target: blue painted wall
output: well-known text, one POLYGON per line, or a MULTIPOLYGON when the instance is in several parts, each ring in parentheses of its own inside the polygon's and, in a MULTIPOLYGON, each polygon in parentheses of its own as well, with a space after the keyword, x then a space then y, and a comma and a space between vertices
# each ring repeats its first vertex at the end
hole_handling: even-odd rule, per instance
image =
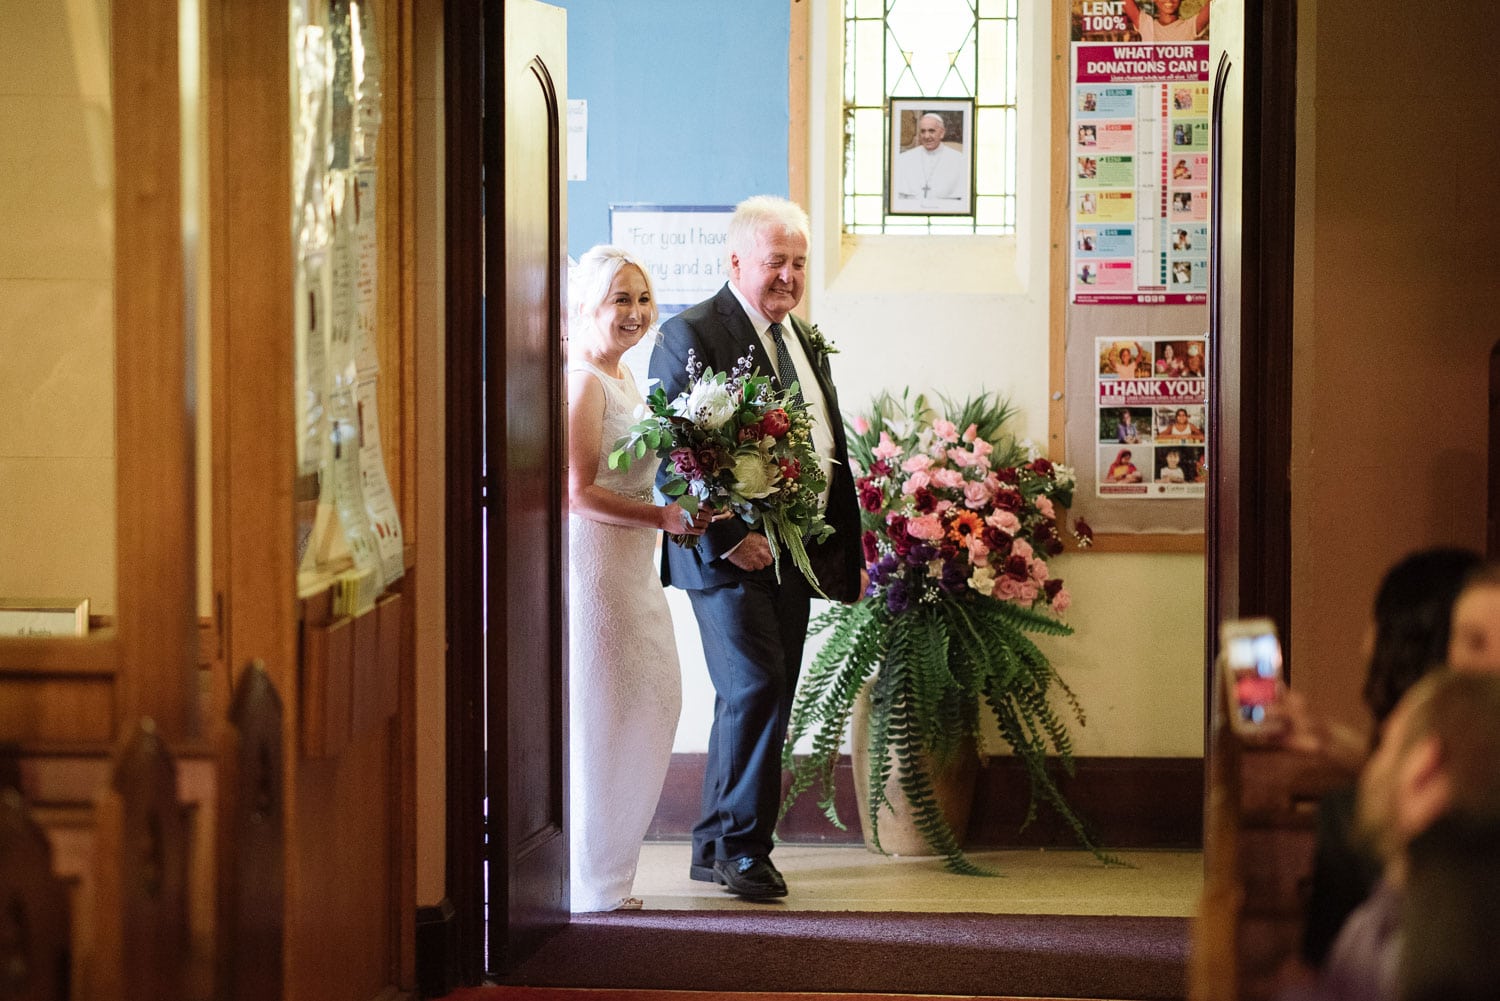
POLYGON ((574 257, 608 238, 610 204, 731 205, 752 194, 788 194, 787 133, 789 125, 788 50, 790 7, 786 0, 548 0, 568 11, 568 98, 588 101, 588 180, 568 182, 569 254, 574 257))

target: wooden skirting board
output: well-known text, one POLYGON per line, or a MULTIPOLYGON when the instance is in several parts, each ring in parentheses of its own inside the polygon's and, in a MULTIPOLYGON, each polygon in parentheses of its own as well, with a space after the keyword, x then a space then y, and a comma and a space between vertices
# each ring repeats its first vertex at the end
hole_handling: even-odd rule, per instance
MULTIPOLYGON (((1114 849, 1198 849, 1202 847, 1204 774, 1203 758, 1088 757, 1076 759, 1075 775, 1067 778, 1058 767, 1056 777, 1068 801, 1085 820, 1100 845, 1114 849)), ((1043 803, 1036 818, 1024 831, 1018 830, 1026 813, 1030 789, 1022 763, 1009 757, 993 757, 980 771, 967 844, 975 848, 1077 848, 1072 830, 1043 803)), ((860 844, 861 840, 848 756, 838 764, 836 804, 847 829, 841 831, 826 819, 817 805, 816 788, 804 794, 778 825, 777 838, 791 844, 860 844)), ((687 840, 698 817, 705 754, 673 754, 648 840, 687 840)))

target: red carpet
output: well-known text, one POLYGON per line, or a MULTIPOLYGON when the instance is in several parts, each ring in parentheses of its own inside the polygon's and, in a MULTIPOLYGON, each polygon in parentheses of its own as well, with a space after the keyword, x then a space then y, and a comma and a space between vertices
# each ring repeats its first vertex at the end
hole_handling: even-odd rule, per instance
MULTIPOLYGON (((502 982, 536 987, 621 988, 670 990, 900 993, 1178 1001, 1185 997, 1189 923, 1186 918, 839 912, 639 911, 579 916, 502 982)), ((464 998, 483 1001, 484 991, 468 991, 464 998)))

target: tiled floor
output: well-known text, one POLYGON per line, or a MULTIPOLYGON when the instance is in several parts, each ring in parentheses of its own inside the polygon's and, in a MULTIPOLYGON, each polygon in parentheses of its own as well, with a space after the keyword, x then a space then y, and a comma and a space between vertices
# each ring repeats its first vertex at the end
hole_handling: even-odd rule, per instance
POLYGON ((994 878, 959 876, 943 870, 939 859, 876 856, 862 847, 779 846, 773 858, 789 883, 789 896, 774 902, 750 902, 728 895, 722 887, 688 879, 689 847, 686 843, 647 843, 643 850, 634 890, 648 909, 780 908, 790 910, 882 910, 1032 914, 1192 916, 1202 887, 1202 856, 1200 852, 1139 851, 1120 854, 1128 866, 1106 866, 1082 851, 1006 851, 970 853, 972 858, 1002 873, 994 878))

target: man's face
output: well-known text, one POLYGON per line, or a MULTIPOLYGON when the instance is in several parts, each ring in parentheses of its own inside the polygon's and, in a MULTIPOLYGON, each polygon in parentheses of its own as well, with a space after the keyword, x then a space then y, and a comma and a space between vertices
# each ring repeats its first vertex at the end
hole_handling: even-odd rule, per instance
POLYGON ((926 149, 930 151, 936 150, 945 135, 945 127, 940 117, 927 115, 920 118, 918 125, 918 138, 921 145, 926 149))
POLYGON ((776 228, 762 230, 757 233, 753 248, 743 253, 730 253, 731 277, 737 289, 765 316, 774 322, 781 322, 798 304, 803 296, 808 245, 806 239, 799 234, 786 234, 776 228))

